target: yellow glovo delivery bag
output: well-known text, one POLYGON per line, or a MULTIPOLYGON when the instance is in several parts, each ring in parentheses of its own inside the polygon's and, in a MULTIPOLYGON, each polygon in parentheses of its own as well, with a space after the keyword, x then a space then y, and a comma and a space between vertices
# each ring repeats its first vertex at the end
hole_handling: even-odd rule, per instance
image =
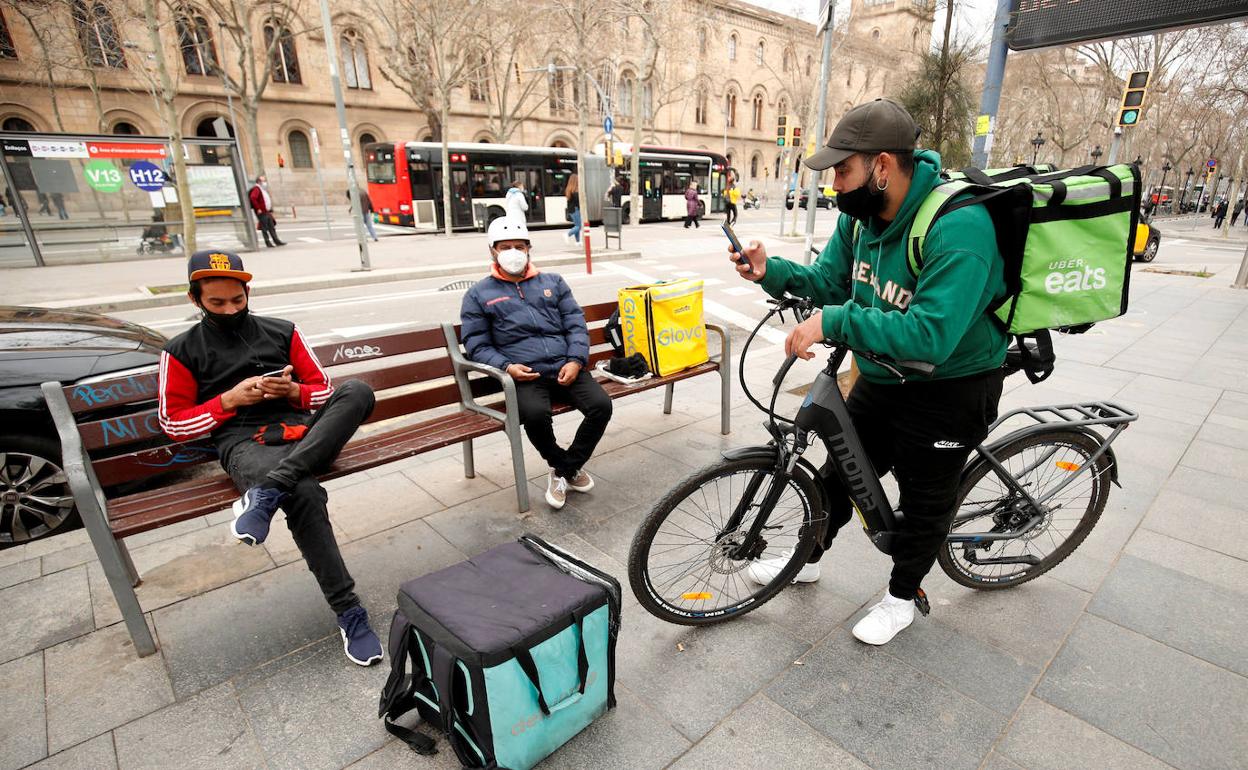
POLYGON ((682 279, 668 282, 628 287, 618 290, 619 316, 626 357, 639 352, 645 359, 653 373, 663 376, 706 362, 708 358, 706 333, 703 317, 703 284, 702 280, 682 279))

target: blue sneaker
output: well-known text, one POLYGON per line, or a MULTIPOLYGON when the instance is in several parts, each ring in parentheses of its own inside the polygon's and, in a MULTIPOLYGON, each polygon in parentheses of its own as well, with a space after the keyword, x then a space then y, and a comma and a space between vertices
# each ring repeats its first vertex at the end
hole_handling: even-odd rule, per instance
POLYGON ((369 625, 367 612, 362 606, 358 605, 337 616, 337 620, 343 640, 345 654, 353 662, 361 666, 369 666, 382 660, 383 654, 381 642, 369 625))
POLYGON ((239 540, 253 546, 264 542, 269 532, 271 521, 281 502, 287 497, 287 493, 279 489, 268 487, 252 487, 245 492, 240 499, 233 503, 234 519, 231 526, 232 533, 239 540))

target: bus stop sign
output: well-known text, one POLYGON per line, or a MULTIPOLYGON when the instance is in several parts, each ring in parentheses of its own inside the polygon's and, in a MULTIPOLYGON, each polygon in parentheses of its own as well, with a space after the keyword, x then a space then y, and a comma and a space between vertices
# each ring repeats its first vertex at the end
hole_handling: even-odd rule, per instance
POLYGON ((1205 25, 1248 17, 1248 7, 1243 0, 1111 0, 1011 0, 1012 5, 1007 37, 1010 49, 1018 51, 1066 45, 1097 40, 1135 36, 1159 30, 1205 25))

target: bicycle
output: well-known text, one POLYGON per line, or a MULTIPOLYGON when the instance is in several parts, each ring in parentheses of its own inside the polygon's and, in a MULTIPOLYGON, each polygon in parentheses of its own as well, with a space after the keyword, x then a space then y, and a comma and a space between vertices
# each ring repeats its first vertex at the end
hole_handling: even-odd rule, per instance
MULTIPOLYGON (((774 413, 783 380, 797 358, 791 355, 775 374, 770 403, 766 408, 746 389, 747 399, 767 414, 770 443, 725 451, 723 459, 691 474, 654 505, 634 537, 628 559, 629 582, 640 604, 660 619, 683 625, 708 625, 734 618, 758 608, 791 583, 825 533, 828 506, 817 469, 803 455, 816 436, 825 443, 829 461, 840 476, 869 539, 881 552, 890 553, 898 535, 900 511, 893 509, 853 427, 836 375, 850 349, 842 343, 824 342, 832 349, 827 365, 816 378, 795 417, 788 419, 774 413), (780 557, 789 560, 768 584, 758 587, 742 573, 753 561, 780 557)), ((1019 416, 1034 422, 976 447, 962 472, 951 531, 937 558, 942 570, 958 584, 981 590, 1001 590, 1035 579, 1061 562, 1082 543, 1099 519, 1108 500, 1110 483, 1118 484, 1117 460, 1110 445, 1139 415, 1111 401, 1024 407, 998 417, 988 432, 1019 416), (1104 437, 1094 426, 1112 431, 1104 437)), ((771 317, 791 309, 800 322, 814 310, 809 300, 788 297, 778 300, 746 340, 740 363, 740 380, 745 388, 745 360, 751 342, 771 317)), ((904 382, 904 370, 930 375, 935 366, 921 362, 896 362, 870 352, 854 350, 855 355, 879 364, 904 382)), ((1021 370, 1025 352, 1011 347, 1005 366, 1007 375, 1021 370)), ((924 615, 929 609, 922 590, 915 603, 924 615)))

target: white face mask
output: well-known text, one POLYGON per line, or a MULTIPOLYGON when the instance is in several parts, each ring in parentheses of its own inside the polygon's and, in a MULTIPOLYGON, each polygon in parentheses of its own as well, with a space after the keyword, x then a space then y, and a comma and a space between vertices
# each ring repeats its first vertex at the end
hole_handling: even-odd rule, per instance
POLYGON ((496 259, 500 268, 509 274, 518 276, 523 274, 528 263, 529 259, 528 255, 523 251, 516 248, 510 248, 497 252, 496 259))

